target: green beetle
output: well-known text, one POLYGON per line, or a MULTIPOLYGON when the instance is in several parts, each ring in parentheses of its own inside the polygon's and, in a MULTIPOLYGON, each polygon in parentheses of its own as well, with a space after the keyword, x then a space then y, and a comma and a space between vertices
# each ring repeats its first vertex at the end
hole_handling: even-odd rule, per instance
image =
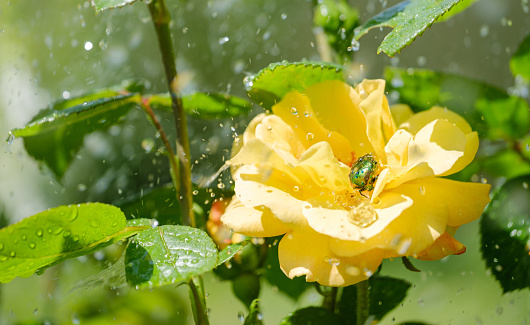
POLYGON ((366 154, 355 161, 351 167, 350 171, 349 176, 350 181, 354 189, 359 189, 359 193, 363 196, 368 198, 369 197, 362 193, 364 191, 370 191, 374 189, 374 184, 377 179, 378 163, 374 158, 372 154, 366 154))

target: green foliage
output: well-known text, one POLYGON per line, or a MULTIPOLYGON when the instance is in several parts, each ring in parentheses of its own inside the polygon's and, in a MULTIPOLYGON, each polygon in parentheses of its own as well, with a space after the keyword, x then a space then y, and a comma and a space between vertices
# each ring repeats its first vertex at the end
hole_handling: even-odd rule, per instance
POLYGON ((230 245, 229 245, 221 251, 219 253, 219 258, 218 265, 221 265, 227 262, 239 252, 246 246, 249 244, 249 241, 243 241, 238 243, 230 245))
POLYGON ((325 0, 323 1, 319 1, 314 10, 314 25, 322 29, 326 36, 329 44, 335 51, 343 63, 344 62, 352 57, 353 50, 352 45, 352 41, 354 34, 354 30, 359 24, 359 14, 357 10, 353 8, 344 0, 325 0))
POLYGON ((132 285, 142 288, 150 288, 189 280, 192 277, 211 270, 217 266, 218 258, 218 253, 215 245, 211 239, 204 231, 194 228, 183 226, 166 225, 143 231, 131 240, 126 250, 125 262, 127 281, 132 285))
POLYGON ((407 0, 401 2, 394 6, 385 10, 357 28, 355 32, 355 36, 357 40, 364 35, 371 29, 379 27, 390 27, 394 29, 384 38, 384 40, 378 48, 377 54, 382 51, 391 57, 398 53, 409 44, 417 37, 422 35, 426 29, 447 12, 461 0, 407 0))
POLYGON ((244 325, 259 325, 263 324, 262 320, 263 316, 259 307, 259 299, 255 299, 250 305, 250 308, 249 315, 245 318, 244 325))
POLYGON ((132 4, 137 0, 91 0, 92 5, 96 11, 97 12, 103 11, 104 10, 122 7, 128 4, 132 4))
POLYGON ((258 298, 261 289, 260 282, 260 276, 253 272, 247 272, 239 275, 232 280, 232 289, 235 296, 246 306, 250 306, 253 301, 258 298))
POLYGON ((124 94, 117 94, 108 89, 66 101, 60 101, 48 108, 43 110, 29 123, 23 128, 11 130, 11 134, 16 137, 23 137, 26 150, 32 157, 45 163, 54 173, 58 178, 62 178, 66 170, 82 145, 84 136, 97 130, 105 130, 113 124, 118 122, 120 118, 126 114, 131 107, 140 100, 140 96, 134 93, 124 94))
POLYGON ((515 139, 523 136, 528 132, 530 124, 529 106, 522 98, 510 96, 504 91, 489 85, 460 76, 438 73, 433 71, 417 69, 404 69, 387 67, 385 71, 385 78, 387 82, 387 88, 389 92, 395 91, 399 93, 399 102, 410 105, 414 111, 426 110, 436 105, 446 107, 463 116, 480 135, 492 139, 515 139))
POLYGON ((126 226, 126 219, 122 212, 116 207, 99 203, 89 203, 83 204, 57 207, 37 214, 0 230, 0 283, 10 282, 15 277, 28 277, 36 272, 73 257, 89 254, 104 247, 142 231, 146 227, 138 226, 126 226))
POLYGON ((318 325, 336 325, 343 324, 340 320, 335 314, 328 310, 320 307, 309 307, 298 310, 284 318, 280 323, 280 325, 303 325, 307 324, 318 325))
MULTIPOLYGON (((203 119, 213 119, 234 117, 248 114, 252 106, 247 100, 239 97, 221 93, 193 93, 195 94, 185 95, 182 99, 185 112, 191 116, 203 119)), ((171 105, 171 98, 167 95, 159 94, 149 96, 146 103, 150 104, 154 109, 159 109, 172 110, 171 105)))
MULTIPOLYGON (((411 284, 403 280, 377 275, 375 275, 369 278, 370 292, 370 301, 369 306, 370 310, 369 314, 376 318, 373 320, 380 320, 389 312, 401 303, 404 299, 411 284)), ((357 293, 357 286, 350 286, 344 288, 340 301, 338 305, 339 310, 339 314, 344 324, 353 324, 356 317, 357 293)))
POLYGON ((261 70, 256 74, 245 78, 245 84, 248 94, 252 100, 267 109, 269 109, 289 92, 294 91, 300 91, 309 86, 316 83, 328 80, 344 80, 342 66, 328 63, 318 62, 303 62, 291 63, 284 61, 284 62, 271 64, 266 68, 261 70))
POLYGON ((512 57, 510 61, 510 67, 512 72, 514 76, 520 75, 524 77, 525 79, 530 80, 530 34, 525 37, 525 38, 521 43, 516 51, 512 57))
POLYGON ((506 182, 497 192, 488 206, 481 220, 481 240, 482 254, 487 266, 503 288, 504 293, 520 289, 530 288, 530 257, 529 253, 530 231, 528 226, 530 222, 530 189, 530 175, 525 175, 506 182))

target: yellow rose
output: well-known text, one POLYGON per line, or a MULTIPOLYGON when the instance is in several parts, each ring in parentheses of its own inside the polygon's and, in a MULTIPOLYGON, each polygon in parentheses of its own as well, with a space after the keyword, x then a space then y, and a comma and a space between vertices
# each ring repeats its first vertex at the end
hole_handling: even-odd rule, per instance
POLYGON ((220 220, 235 232, 260 237, 284 235, 279 245, 279 260, 283 272, 291 278, 305 275, 307 280, 330 286, 347 286, 368 278, 378 267, 384 258, 407 256, 429 260, 465 252, 465 246, 451 237, 459 226, 477 219, 489 201, 489 185, 455 181, 435 176, 445 176, 459 171, 472 161, 478 148, 478 136, 463 118, 447 109, 436 107, 414 115, 406 105, 398 105, 390 109, 384 94, 384 80, 366 80, 354 88, 340 81, 328 81, 308 87, 303 93, 291 92, 272 108, 273 114, 257 116, 235 143, 231 162, 236 194, 220 220), (363 191, 364 197, 349 181, 350 168, 356 159, 370 152, 378 163, 377 178, 372 191, 363 191))

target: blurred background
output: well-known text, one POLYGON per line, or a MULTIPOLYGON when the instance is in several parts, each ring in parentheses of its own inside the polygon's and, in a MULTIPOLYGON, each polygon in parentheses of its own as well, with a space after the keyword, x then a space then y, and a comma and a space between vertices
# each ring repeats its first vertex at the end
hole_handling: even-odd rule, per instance
MULTIPOLYGON (((0 136, 7 138, 9 130, 23 126, 41 109, 59 99, 67 99, 91 90, 122 84, 123 80, 143 80, 149 93, 165 92, 165 81, 154 32, 146 4, 140 1, 126 7, 96 14, 88 1, 29 0, 21 1, 0 0, 0 136)), ((225 92, 244 97, 243 77, 278 61, 319 60, 318 49, 313 31, 312 2, 305 0, 282 1, 268 0, 167 1, 173 17, 172 30, 177 52, 179 73, 186 81, 184 92, 225 92)), ((53 206, 89 201, 111 202, 170 181, 166 158, 157 151, 163 145, 140 109, 133 109, 126 117, 126 123, 86 137, 82 149, 60 182, 48 169, 27 155, 21 139, 0 143, 0 214, 9 224, 53 206)), ((147 291, 97 286, 103 276, 98 274, 109 262, 117 259, 122 248, 118 245, 93 256, 75 259, 49 269, 42 275, 13 281, 0 287, 0 324, 193 324, 186 287, 168 287, 147 291)), ((375 52, 389 29, 374 29, 361 39, 348 73, 351 80, 383 77, 384 66, 422 68, 461 75, 484 82, 527 98, 527 88, 509 72, 509 59, 530 29, 529 0, 480 0, 463 12, 444 22, 435 24, 393 59, 375 52)), ((456 237, 468 247, 467 253, 434 262, 415 262, 421 273, 406 271, 399 260, 385 261, 382 273, 411 281, 413 285, 404 303, 385 317, 380 324, 397 324, 412 320, 435 324, 530 324, 530 299, 527 289, 502 295, 502 288, 487 271, 479 253, 478 222, 461 227, 456 237)), ((240 120, 189 120, 194 180, 213 175, 228 157, 234 134, 242 132, 250 118, 262 110, 256 106, 251 115, 240 120)), ((229 284, 209 274, 205 278, 212 324, 241 324, 246 307, 233 297, 229 284)), ((265 324, 276 324, 288 313, 302 306, 320 304, 321 296, 310 289, 296 302, 264 282, 261 294, 265 324)), ((349 1, 360 11, 362 22, 397 2, 384 0, 349 1)), ((161 123, 171 126, 171 117, 160 114, 161 123)))

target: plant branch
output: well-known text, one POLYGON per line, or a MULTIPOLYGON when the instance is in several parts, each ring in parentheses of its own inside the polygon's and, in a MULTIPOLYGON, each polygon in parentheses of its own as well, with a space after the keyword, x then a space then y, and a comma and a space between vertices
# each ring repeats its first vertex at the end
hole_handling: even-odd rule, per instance
POLYGON ((173 182, 177 193, 179 193, 179 166, 172 148, 165 132, 162 126, 156 117, 149 104, 148 100, 144 99, 142 101, 142 107, 146 113, 147 113, 155 127, 160 134, 165 147, 168 153, 168 157, 170 162, 171 169, 170 171, 173 182))
POLYGON ((192 296, 194 304, 192 305, 192 309, 194 313, 194 320, 197 325, 208 325, 209 322, 205 308, 206 304, 205 305, 204 294, 202 291, 203 286, 202 283, 202 279, 199 275, 199 277, 193 278, 188 281, 188 284, 190 288, 190 296, 192 296), (196 285, 195 281, 197 283, 197 287, 196 285))
POLYGON ((363 281, 356 284, 357 290, 357 312, 356 314, 357 318, 356 325, 364 325, 369 316, 369 279, 363 281))
POLYGON ((171 99, 176 128, 176 144, 177 156, 180 163, 178 171, 179 175, 179 184, 177 196, 179 200, 181 209, 181 219, 184 225, 197 226, 193 210, 191 180, 190 152, 186 118, 179 89, 175 54, 172 37, 169 27, 169 23, 171 19, 170 15, 164 0, 153 0, 147 4, 153 21, 157 36, 165 72, 169 92, 171 99))
POLYGON ((337 287, 332 287, 330 292, 325 294, 324 296, 324 300, 322 304, 322 307, 332 312, 333 314, 335 311, 336 303, 337 299, 338 289, 337 287))

